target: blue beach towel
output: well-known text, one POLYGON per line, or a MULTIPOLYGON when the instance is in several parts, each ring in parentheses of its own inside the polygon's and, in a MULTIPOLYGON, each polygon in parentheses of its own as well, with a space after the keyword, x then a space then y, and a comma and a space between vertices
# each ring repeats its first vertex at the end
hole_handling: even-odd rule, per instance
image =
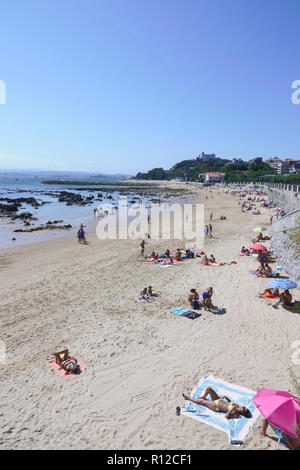
POLYGON ((178 308, 171 310, 170 312, 181 316, 186 317, 193 320, 200 317, 202 315, 191 310, 178 307, 178 308))
POLYGON ((253 401, 253 397, 255 396, 255 392, 240 386, 232 384, 208 374, 200 379, 192 394, 192 398, 197 398, 203 394, 206 387, 210 387, 214 389, 219 396, 226 396, 236 403, 242 406, 247 406, 253 417, 249 419, 242 416, 235 419, 229 419, 225 418, 225 413, 215 412, 203 406, 187 401, 186 408, 181 410, 181 414, 192 418, 203 423, 213 427, 227 434, 232 445, 239 446, 243 444, 249 431, 256 421, 260 414, 253 401))

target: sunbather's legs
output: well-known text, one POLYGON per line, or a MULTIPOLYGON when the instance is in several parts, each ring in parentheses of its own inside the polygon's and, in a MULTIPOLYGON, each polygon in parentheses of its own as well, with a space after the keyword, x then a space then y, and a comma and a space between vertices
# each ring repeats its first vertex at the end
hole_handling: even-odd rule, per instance
POLYGON ((213 399, 211 400, 216 400, 220 398, 216 392, 210 387, 207 387, 204 392, 204 394, 200 397, 199 398, 206 400, 206 399, 208 395, 213 399))
POLYGON ((262 435, 266 436, 266 432, 268 427, 268 423, 269 424, 267 419, 264 419, 263 422, 263 426, 261 432, 262 435))
POLYGON ((214 401, 210 400, 206 400, 201 398, 197 399, 195 399, 183 393, 183 397, 187 400, 192 402, 198 405, 201 405, 206 407, 212 410, 212 411, 216 411, 216 405, 214 401))

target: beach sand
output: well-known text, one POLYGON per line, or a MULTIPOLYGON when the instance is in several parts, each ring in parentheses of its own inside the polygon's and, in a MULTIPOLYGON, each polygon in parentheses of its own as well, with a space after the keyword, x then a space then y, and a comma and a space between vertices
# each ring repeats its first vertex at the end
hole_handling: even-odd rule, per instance
MULTIPOLYGON (((180 263, 174 268, 162 269, 142 262, 138 240, 100 241, 95 234, 89 234, 89 245, 78 245, 76 239, 62 239, 15 248, 0 255, 1 296, 0 303, 0 340, 5 342, 7 353, 6 364, 0 364, 1 383, 0 402, 0 449, 230 449, 226 435, 191 419, 174 414, 176 406, 184 406, 182 391, 192 391, 201 375, 209 372, 228 381, 256 390, 262 387, 294 391, 288 368, 292 366, 299 378, 299 367, 292 364, 292 342, 300 339, 300 316, 280 308, 276 310, 256 296, 267 286, 267 280, 250 275, 247 271, 257 266, 255 258, 239 256, 241 246, 250 244, 254 227, 261 225, 269 226, 270 212, 262 208, 262 214, 254 216, 251 211, 242 213, 236 197, 213 191, 213 200, 209 189, 198 192, 197 201, 205 204, 206 223, 213 212, 213 238, 205 240, 204 251, 225 262, 236 260, 237 264, 214 267, 202 267, 198 258, 180 263), (171 308, 188 306, 187 299, 190 289, 194 287, 201 293, 208 285, 214 288, 213 302, 224 312, 219 316, 201 310, 201 317, 193 321, 170 313, 171 308), (66 347, 85 369, 81 375, 64 378, 46 362, 52 353, 66 347), (149 285, 163 294, 152 303, 140 303, 135 300, 142 288, 149 285), (216 220, 225 214, 227 221, 216 220)), ((272 449, 277 446, 273 440, 260 436, 261 418, 249 433, 243 449, 272 449)), ((145 252, 172 250, 185 243, 150 240, 145 252)), ((292 292, 300 299, 299 290, 292 292)))

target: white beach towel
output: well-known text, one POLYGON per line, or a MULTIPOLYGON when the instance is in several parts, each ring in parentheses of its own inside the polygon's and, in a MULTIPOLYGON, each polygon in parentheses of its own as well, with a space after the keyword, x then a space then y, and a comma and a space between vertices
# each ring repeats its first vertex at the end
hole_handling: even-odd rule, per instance
POLYGON ((211 426, 227 434, 232 445, 239 446, 243 444, 249 431, 256 421, 260 414, 253 401, 256 392, 240 386, 232 384, 208 374, 200 379, 195 389, 193 390, 192 397, 196 399, 203 394, 206 387, 210 387, 215 390, 219 396, 226 396, 234 402, 242 406, 246 406, 252 414, 252 418, 249 419, 244 417, 233 419, 229 419, 225 418, 225 413, 215 412, 203 406, 197 405, 187 400, 185 409, 181 409, 181 414, 192 418, 203 423, 211 426))

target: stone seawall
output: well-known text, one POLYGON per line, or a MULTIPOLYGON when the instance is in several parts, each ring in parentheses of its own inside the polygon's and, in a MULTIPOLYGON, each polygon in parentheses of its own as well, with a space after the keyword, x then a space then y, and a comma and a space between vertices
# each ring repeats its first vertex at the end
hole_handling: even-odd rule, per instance
POLYGON ((264 189, 269 199, 273 201, 273 204, 277 205, 288 213, 298 209, 300 209, 300 193, 294 192, 294 191, 275 189, 277 188, 271 188, 266 186, 264 189))
MULTIPOLYGON (((293 281, 300 281, 300 245, 295 243, 292 237, 294 233, 300 231, 300 208, 293 211, 286 216, 277 220, 275 218, 272 225, 272 237, 271 244, 279 265, 282 265, 293 281)), ((282 203, 281 207, 285 208, 282 203)))

